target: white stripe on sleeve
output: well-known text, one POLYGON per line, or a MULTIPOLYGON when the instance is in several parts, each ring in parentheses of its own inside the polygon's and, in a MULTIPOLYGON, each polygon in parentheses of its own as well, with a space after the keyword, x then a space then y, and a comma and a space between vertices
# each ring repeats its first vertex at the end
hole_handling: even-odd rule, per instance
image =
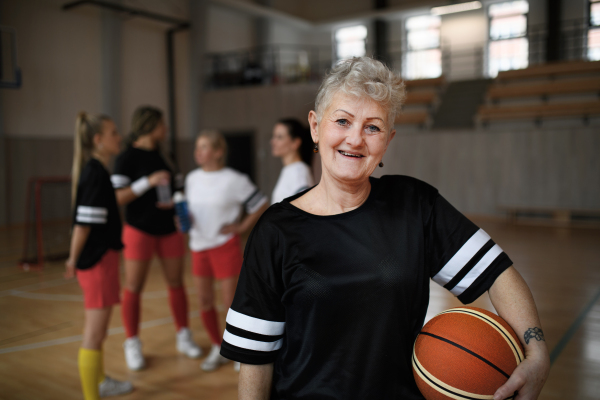
POLYGON ((108 212, 107 208, 102 207, 98 207, 86 206, 81 205, 77 207, 77 213, 78 215, 99 216, 104 216, 104 217, 108 215, 108 212))
POLYGON ((258 351, 266 352, 278 350, 282 347, 283 339, 280 339, 274 342, 265 342, 248 339, 232 334, 226 330, 224 333, 223 339, 230 344, 235 346, 241 348, 258 351))
POLYGON ((279 322, 260 319, 242 314, 230 308, 227 314, 226 321, 228 324, 247 331, 264 335, 275 336, 284 334, 285 322, 279 322))
POLYGON ((112 184, 114 188, 122 188, 130 185, 131 181, 129 177, 125 176, 126 175, 113 174, 110 179, 112 184))
POLYGON ((432 279, 437 283, 442 286, 448 283, 475 255, 491 238, 486 232, 481 229, 479 229, 460 249, 446 264, 432 279))
POLYGON ((496 244, 484 255, 481 259, 467 274, 451 291, 455 296, 459 296, 461 294, 484 272, 503 251, 500 246, 496 244))
POLYGON ((105 224, 107 223, 106 217, 99 216, 81 215, 78 214, 76 218, 76 222, 86 223, 105 224))

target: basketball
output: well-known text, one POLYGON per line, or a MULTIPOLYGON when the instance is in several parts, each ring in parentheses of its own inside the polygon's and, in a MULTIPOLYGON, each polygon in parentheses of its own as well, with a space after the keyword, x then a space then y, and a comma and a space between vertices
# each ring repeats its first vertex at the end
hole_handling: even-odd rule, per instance
POLYGON ((514 330, 500 317, 488 311, 473 307, 461 307, 447 310, 437 315, 426 324, 416 339, 413 355, 413 371, 418 388, 427 400, 468 399, 492 399, 496 390, 506 382, 516 367, 524 358, 524 350, 514 330))

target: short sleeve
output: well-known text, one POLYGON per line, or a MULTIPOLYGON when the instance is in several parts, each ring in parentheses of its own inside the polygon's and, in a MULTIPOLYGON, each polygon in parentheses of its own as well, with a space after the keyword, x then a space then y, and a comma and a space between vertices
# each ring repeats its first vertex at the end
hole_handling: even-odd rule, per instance
POLYGON ((475 300, 492 286, 495 280, 501 273, 512 265, 512 261, 497 243, 496 244, 486 232, 478 227, 458 211, 445 199, 437 193, 433 196, 431 212, 426 225, 426 246, 431 277, 434 281, 454 294, 464 304, 469 304, 475 300))
POLYGON ((77 201, 75 213, 75 224, 80 225, 91 225, 106 224, 108 213, 109 199, 99 176, 95 174, 91 174, 81 179, 78 186, 77 201))
POLYGON ((281 276, 282 250, 283 244, 274 230, 266 228, 259 221, 249 239, 244 256, 244 261, 234 299, 226 319, 226 328, 221 349, 221 353, 224 357, 247 364, 265 364, 274 362, 283 343, 285 326, 285 311, 282 303, 283 285, 281 276))
POLYGON ((114 189, 119 189, 127 187, 131 185, 132 181, 132 171, 130 167, 130 162, 128 162, 127 152, 123 152, 116 158, 113 173, 111 176, 111 182, 114 189))
POLYGON ((296 178, 294 182, 294 186, 292 189, 292 195, 294 195, 308 189, 314 185, 312 176, 309 167, 302 163, 302 168, 299 168, 296 178))
POLYGON ((237 180, 235 188, 237 200, 243 203, 246 212, 250 214, 255 212, 264 204, 268 201, 267 197, 253 184, 247 175, 241 174, 237 180))

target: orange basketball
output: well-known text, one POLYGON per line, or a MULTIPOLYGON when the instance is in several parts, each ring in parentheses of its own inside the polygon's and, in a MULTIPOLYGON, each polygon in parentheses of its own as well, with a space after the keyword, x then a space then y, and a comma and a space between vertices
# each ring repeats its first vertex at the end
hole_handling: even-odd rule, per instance
POLYGON ((488 311, 472 307, 452 308, 441 313, 432 319, 425 325, 415 341, 413 356, 413 371, 416 382, 421 392, 427 400, 486 399, 493 399, 493 395, 498 388, 504 384, 517 366, 524 358, 524 350, 515 332, 502 318, 488 311))

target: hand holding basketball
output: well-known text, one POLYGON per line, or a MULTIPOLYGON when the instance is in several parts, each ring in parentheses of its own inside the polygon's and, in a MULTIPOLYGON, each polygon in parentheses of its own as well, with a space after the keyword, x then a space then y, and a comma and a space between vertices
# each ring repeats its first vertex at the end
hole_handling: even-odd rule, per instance
POLYGON ((515 370, 507 382, 497 390, 494 396, 494 400, 505 399, 517 390, 519 395, 515 397, 515 400, 533 400, 537 399, 542 389, 548 375, 549 367, 545 357, 535 357, 528 355, 515 370))

